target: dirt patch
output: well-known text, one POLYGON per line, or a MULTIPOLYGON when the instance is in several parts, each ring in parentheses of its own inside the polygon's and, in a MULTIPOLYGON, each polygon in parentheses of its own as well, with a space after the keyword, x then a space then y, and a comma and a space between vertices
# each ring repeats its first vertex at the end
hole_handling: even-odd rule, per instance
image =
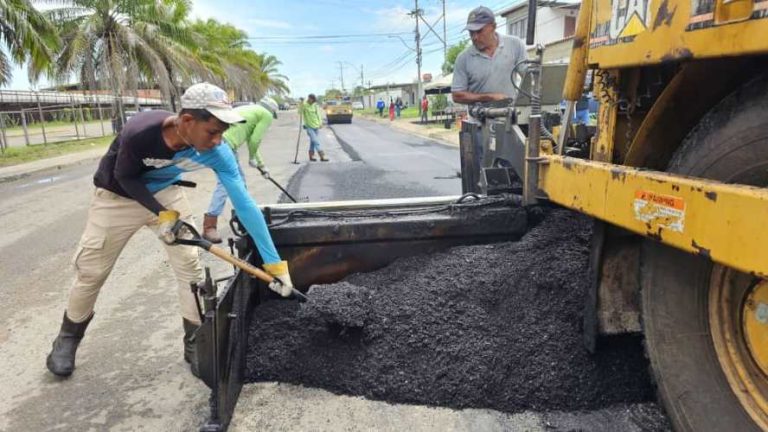
POLYGON ((599 409, 613 404, 652 401, 654 396, 640 339, 636 336, 606 339, 595 356, 583 349, 581 328, 584 291, 586 287, 591 219, 563 210, 555 210, 519 241, 489 245, 458 247, 443 253, 401 259, 379 271, 349 276, 344 283, 313 287, 310 293, 311 302, 301 306, 292 301, 270 301, 258 307, 250 329, 246 381, 279 381, 323 388, 331 391, 399 403, 410 403, 462 408, 489 408, 507 412, 599 409))

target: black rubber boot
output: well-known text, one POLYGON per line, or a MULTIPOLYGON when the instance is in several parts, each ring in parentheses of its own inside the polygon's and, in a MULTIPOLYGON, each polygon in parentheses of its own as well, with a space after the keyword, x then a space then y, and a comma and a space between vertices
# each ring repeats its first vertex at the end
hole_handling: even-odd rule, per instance
POLYGON ((93 313, 84 321, 80 323, 76 323, 70 320, 65 312, 61 326, 60 333, 54 341, 51 353, 48 355, 46 363, 48 369, 54 374, 61 377, 66 377, 70 376, 75 368, 75 361, 76 351, 88 325, 93 317, 93 313))
POLYGON ((183 320, 184 332, 184 360, 189 363, 191 372, 195 377, 199 378, 199 366, 196 345, 195 340, 196 336, 195 334, 199 326, 191 321, 185 319, 183 320))

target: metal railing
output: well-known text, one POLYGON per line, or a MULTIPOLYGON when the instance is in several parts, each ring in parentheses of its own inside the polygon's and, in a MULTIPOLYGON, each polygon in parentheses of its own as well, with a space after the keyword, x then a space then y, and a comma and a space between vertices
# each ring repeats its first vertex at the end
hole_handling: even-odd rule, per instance
POLYGON ((117 99, 121 99, 124 105, 138 104, 144 106, 157 106, 166 105, 162 99, 154 98, 145 98, 130 96, 124 96, 117 98, 111 95, 103 94, 89 94, 47 91, 0 90, 0 105, 5 104, 29 104, 33 103, 50 104, 66 104, 70 103, 87 104, 114 104, 117 99))

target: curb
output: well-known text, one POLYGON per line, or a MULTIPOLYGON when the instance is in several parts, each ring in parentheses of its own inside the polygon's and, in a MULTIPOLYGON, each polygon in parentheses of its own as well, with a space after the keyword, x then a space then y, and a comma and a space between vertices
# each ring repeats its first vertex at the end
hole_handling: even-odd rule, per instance
POLYGON ((0 183, 10 182, 24 178, 39 172, 54 169, 60 169, 69 166, 100 159, 106 152, 108 148, 98 148, 70 154, 44 159, 6 167, 0 168, 0 183))
MULTIPOLYGON (((418 130, 414 130, 398 126, 398 122, 391 122, 387 120, 381 120, 374 117, 364 116, 360 116, 364 119, 383 125, 387 125, 392 128, 395 128, 401 131, 422 137, 423 138, 439 141, 442 144, 447 145, 453 147, 458 147, 459 144, 445 139, 440 133, 434 132, 422 132, 418 130)), ((459 133, 455 132, 457 134, 459 133)))

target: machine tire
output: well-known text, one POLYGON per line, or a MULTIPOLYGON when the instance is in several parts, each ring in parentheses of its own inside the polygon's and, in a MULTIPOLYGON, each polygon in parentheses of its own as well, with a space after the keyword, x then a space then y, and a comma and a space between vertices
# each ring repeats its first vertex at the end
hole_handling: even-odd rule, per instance
MULTIPOLYGON (((687 253, 647 239, 643 246, 641 275, 643 318, 647 352, 660 397, 676 431, 760 431, 766 424, 755 419, 734 391, 722 355, 718 355, 714 334, 718 333, 711 317, 711 307, 735 309, 710 303, 711 291, 730 289, 736 284, 716 275, 736 271, 712 263, 708 258, 687 253)), ((735 183, 762 186, 768 185, 768 106, 768 79, 761 77, 745 85, 724 99, 704 116, 700 122, 688 135, 669 163, 668 172, 735 183)), ((741 322, 734 317, 734 325, 741 322)))

